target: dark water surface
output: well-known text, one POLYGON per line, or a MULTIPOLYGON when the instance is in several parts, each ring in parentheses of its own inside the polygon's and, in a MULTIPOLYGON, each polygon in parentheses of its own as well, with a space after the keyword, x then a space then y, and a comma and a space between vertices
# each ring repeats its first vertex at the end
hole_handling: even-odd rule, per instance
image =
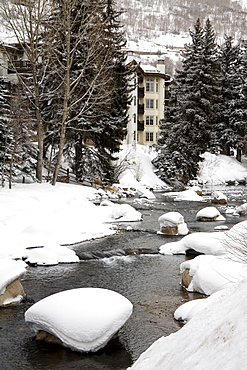
MULTIPOLYGON (((221 224, 226 224, 230 226, 244 219, 231 216, 227 216, 227 220, 223 222, 200 223, 195 221, 195 216, 199 209, 211 205, 209 197, 205 203, 193 202, 176 202, 159 193, 155 202, 135 205, 143 214, 143 222, 125 224, 119 225, 123 230, 130 224, 133 230, 128 232, 124 231, 114 236, 83 243, 73 247, 82 260, 76 264, 65 264, 49 267, 28 267, 27 272, 21 280, 28 299, 18 307, 0 309, 0 370, 56 369, 67 370, 73 369, 96 370, 123 370, 132 364, 134 360, 158 338, 179 330, 180 326, 173 318, 174 310, 185 301, 201 296, 196 294, 188 293, 180 287, 179 265, 188 257, 182 256, 164 256, 157 254, 159 247, 166 242, 179 239, 179 237, 167 237, 161 236, 156 233, 159 228, 158 217, 167 211, 177 211, 182 213, 191 231, 212 231, 215 226, 221 224), (118 338, 105 349, 90 355, 78 353, 52 345, 47 345, 36 342, 31 331, 24 321, 24 313, 32 304, 47 296, 60 291, 82 287, 98 287, 112 289, 122 294, 133 303, 134 309, 132 316, 120 331, 118 338)), ((240 203, 246 198, 246 187, 227 188, 229 195, 229 203, 233 205, 240 203)))

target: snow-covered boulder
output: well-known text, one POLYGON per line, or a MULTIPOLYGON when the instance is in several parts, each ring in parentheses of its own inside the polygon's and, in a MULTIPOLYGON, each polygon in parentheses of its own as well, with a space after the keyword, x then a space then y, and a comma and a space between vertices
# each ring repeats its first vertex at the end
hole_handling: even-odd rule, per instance
POLYGON ((206 207, 202 209, 196 214, 196 220, 199 221, 205 221, 203 222, 212 221, 221 221, 225 220, 225 219, 215 207, 206 207))
POLYGON ((182 273, 187 269, 189 269, 189 274, 192 278, 187 290, 191 292, 198 292, 206 295, 210 295, 217 291, 224 289, 229 286, 246 277, 247 277, 247 267, 245 263, 235 262, 229 259, 222 257, 209 255, 205 256, 201 255, 194 258, 194 259, 183 262, 180 266, 180 270, 182 273))
POLYGON ((18 279, 21 276, 25 273, 26 269, 26 265, 23 261, 19 260, 18 261, 6 259, 0 259, 0 307, 4 307, 12 305, 15 305, 20 303, 24 297, 24 290, 21 284, 18 279))
POLYGON ((247 203, 245 203, 241 205, 237 207, 236 208, 236 212, 241 215, 247 215, 247 203))
POLYGON ((60 292, 47 297, 36 303, 27 310, 25 314, 25 321, 30 324, 32 328, 35 332, 44 331, 54 336, 60 340, 64 346, 80 352, 94 352, 105 346, 108 342, 126 322, 132 313, 132 305, 130 301, 119 293, 110 290, 98 288, 79 288, 60 292))
POLYGON ((60 263, 72 263, 79 262, 79 258, 74 251, 64 246, 57 245, 51 245, 53 246, 48 246, 32 248, 26 249, 25 262, 30 265, 34 265, 47 266, 56 265, 60 263))
POLYGON ((227 204, 227 196, 221 192, 219 191, 214 191, 211 196, 211 202, 215 204, 227 204))
POLYGON ((157 233, 168 235, 187 235, 189 232, 187 225, 184 221, 184 217, 178 212, 168 212, 159 217, 158 221, 160 225, 160 231, 157 233))
POLYGON ((163 245, 159 248, 159 253, 167 255, 178 254, 185 254, 187 250, 191 249, 199 253, 209 254, 214 255, 221 255, 226 253, 226 248, 224 243, 222 243, 222 235, 216 232, 214 233, 198 232, 184 236, 181 240, 174 242, 167 243, 163 245))
POLYGON ((141 221, 142 219, 142 214, 129 204, 116 204, 108 200, 103 200, 105 201, 101 202, 101 206, 108 207, 108 214, 109 222, 113 222, 115 221, 120 222, 124 222, 141 221))
POLYGON ((202 196, 202 188, 201 187, 197 185, 194 185, 192 186, 188 189, 186 190, 192 190, 196 192, 199 196, 202 196))
POLYGON ((174 200, 177 201, 183 201, 181 200, 190 201, 201 201, 204 199, 199 195, 198 195, 197 191, 191 190, 185 190, 180 192, 179 192, 174 200))
POLYGON ((174 313, 174 319, 180 321, 187 322, 193 318, 193 317, 201 312, 209 306, 217 299, 221 297, 225 296, 225 290, 221 290, 214 293, 210 296, 206 298, 196 299, 187 302, 178 307, 174 313))

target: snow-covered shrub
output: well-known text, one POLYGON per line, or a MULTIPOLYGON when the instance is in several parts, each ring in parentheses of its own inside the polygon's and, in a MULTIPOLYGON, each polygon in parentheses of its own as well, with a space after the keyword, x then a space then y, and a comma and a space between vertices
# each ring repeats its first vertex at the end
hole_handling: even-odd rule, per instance
POLYGON ((225 247, 232 257, 232 259, 246 263, 247 263, 247 221, 243 221, 233 226, 229 231, 225 232, 225 236, 224 241, 225 247))

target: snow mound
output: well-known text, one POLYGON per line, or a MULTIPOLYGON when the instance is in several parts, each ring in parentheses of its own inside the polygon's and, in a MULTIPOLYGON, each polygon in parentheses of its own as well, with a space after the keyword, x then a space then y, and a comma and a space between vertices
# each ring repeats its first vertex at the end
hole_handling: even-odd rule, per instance
POLYGON ((180 266, 180 270, 182 273, 185 269, 189 269, 189 275, 193 277, 191 282, 187 289, 188 291, 193 292, 195 291, 206 295, 210 295, 220 290, 224 289, 242 279, 247 277, 247 268, 245 263, 235 262, 229 259, 223 257, 208 255, 200 255, 191 260, 183 262, 180 266))
POLYGON ((0 259, 0 294, 3 294, 5 291, 7 286, 26 272, 26 265, 23 261, 19 260, 15 261, 16 260, 4 259, 0 259))
POLYGON ((235 158, 224 155, 216 155, 207 152, 203 154, 204 161, 199 164, 200 166, 198 174, 198 181, 205 185, 220 184, 224 184, 230 181, 240 181, 247 178, 247 170, 245 166, 238 162, 235 158))
POLYGON ((187 235, 189 231, 187 225, 184 221, 184 217, 178 212, 168 212, 159 217, 158 221, 160 225, 160 234, 166 233, 165 230, 167 228, 172 228, 176 227, 176 234, 173 235, 187 235))
POLYGON ((221 241, 222 241, 222 237, 218 232, 213 233, 199 232, 184 236, 180 241, 167 243, 163 245, 159 248, 159 253, 168 255, 175 254, 185 254, 186 250, 192 249, 200 253, 215 255, 220 255, 226 253, 226 249, 224 245, 221 241))
POLYGON ((86 352, 94 352, 105 346, 112 337, 126 322, 132 313, 132 305, 130 301, 119 293, 110 290, 98 288, 79 288, 60 292, 45 298, 31 306, 25 313, 25 321, 28 322, 36 333, 41 330, 45 331, 57 337, 63 342, 65 346, 77 351, 86 352))
POLYGON ((199 314, 204 309, 212 304, 216 298, 225 296, 226 292, 225 290, 221 290, 214 293, 208 297, 207 298, 197 299, 190 301, 187 302, 182 305, 176 310, 174 314, 174 318, 179 321, 187 322, 192 319, 195 315, 199 314))
POLYGON ((101 206, 108 207, 108 212, 109 222, 113 222, 116 221, 120 222, 133 221, 141 221, 142 219, 142 214, 138 211, 134 210, 136 209, 130 205, 126 204, 115 204, 109 200, 105 200, 101 202, 101 206))
POLYGON ((196 191, 192 190, 184 190, 186 191, 179 192, 174 200, 177 201, 187 200, 188 201, 203 201, 203 198, 199 195, 198 195, 196 191))
POLYGON ((58 246, 52 245, 52 247, 47 246, 28 249, 26 251, 26 257, 25 262, 29 264, 46 265, 55 265, 61 263, 72 263, 79 262, 79 258, 74 251, 64 246, 56 245, 58 246))
POLYGON ((216 221, 222 221, 226 219, 220 214, 220 213, 217 208, 210 206, 211 207, 206 207, 197 212, 196 216, 196 220, 201 221, 199 220, 206 219, 213 219, 216 221))
POLYGON ((135 188, 139 192, 140 196, 149 199, 154 199, 155 197, 151 190, 154 189, 169 188, 155 173, 155 168, 152 163, 152 160, 157 153, 153 149, 143 145, 137 145, 133 147, 129 145, 123 145, 119 154, 120 160, 125 163, 125 169, 120 176, 119 181, 121 188, 127 188, 131 189, 135 188))
POLYGON ((181 369, 185 370, 220 369, 228 370, 237 369, 244 369, 247 362, 247 353, 245 350, 245 344, 247 341, 247 281, 246 279, 228 289, 224 290, 224 293, 215 298, 204 310, 200 310, 186 325, 177 332, 166 337, 162 337, 152 344, 129 369, 134 370, 168 370, 181 369))

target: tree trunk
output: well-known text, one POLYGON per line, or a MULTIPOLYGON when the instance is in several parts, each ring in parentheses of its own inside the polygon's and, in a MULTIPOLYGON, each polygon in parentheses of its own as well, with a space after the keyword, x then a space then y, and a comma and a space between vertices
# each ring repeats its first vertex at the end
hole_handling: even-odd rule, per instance
POLYGON ((227 142, 226 146, 225 144, 224 153, 222 153, 228 156, 230 156, 230 146, 227 142))
POLYGON ((241 162, 242 152, 243 151, 239 148, 237 148, 237 150, 236 159, 240 162, 241 162))

